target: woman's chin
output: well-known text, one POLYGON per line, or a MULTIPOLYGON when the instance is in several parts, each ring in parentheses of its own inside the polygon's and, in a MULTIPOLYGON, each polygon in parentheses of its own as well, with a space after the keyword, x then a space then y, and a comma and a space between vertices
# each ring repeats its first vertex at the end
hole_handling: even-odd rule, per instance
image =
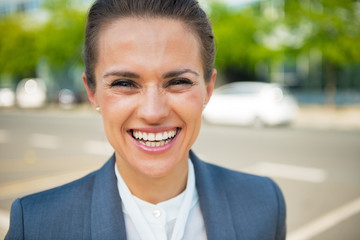
POLYGON ((179 160, 168 158, 158 158, 154 159, 145 159, 141 161, 135 160, 136 162, 133 166, 135 170, 145 177, 157 179, 155 178, 163 178, 170 175, 171 175, 174 171, 175 173, 177 168, 181 167, 181 160, 179 160))

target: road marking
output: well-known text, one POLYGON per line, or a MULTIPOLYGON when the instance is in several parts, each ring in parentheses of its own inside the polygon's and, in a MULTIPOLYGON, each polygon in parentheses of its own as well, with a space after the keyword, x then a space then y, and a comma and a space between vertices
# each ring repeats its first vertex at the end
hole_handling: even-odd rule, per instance
POLYGON ((6 130, 0 129, 0 143, 5 143, 9 141, 9 132, 6 130))
POLYGON ((52 175, 42 176, 30 179, 21 180, 9 183, 1 184, 0 187, 0 201, 12 198, 19 197, 32 193, 37 192, 55 187, 69 182, 79 178, 98 168, 98 166, 95 166, 88 169, 70 172, 62 173, 56 175, 52 175))
POLYGON ((7 231, 9 227, 9 223, 10 213, 7 211, 0 209, 0 229, 2 229, 6 232, 7 231))
POLYGON ((333 210, 319 218, 309 223, 297 230, 289 234, 287 238, 289 240, 307 240, 311 239, 317 235, 333 227, 343 221, 359 213, 360 211, 360 198, 358 198, 353 201, 336 209, 333 210))
POLYGON ((242 169, 243 171, 259 175, 270 176, 270 177, 281 178, 296 180, 312 182, 316 183, 320 183, 325 181, 327 177, 325 170, 316 168, 312 168, 290 165, 275 163, 262 162, 252 166, 242 169))
POLYGON ((59 147, 60 143, 60 141, 58 137, 53 135, 39 134, 34 134, 30 136, 30 143, 33 147, 49 149, 55 149, 59 147))
POLYGON ((113 149, 108 142, 96 141, 88 141, 84 143, 83 149, 84 151, 89 154, 101 155, 102 156, 107 156, 111 155, 114 151, 113 149))

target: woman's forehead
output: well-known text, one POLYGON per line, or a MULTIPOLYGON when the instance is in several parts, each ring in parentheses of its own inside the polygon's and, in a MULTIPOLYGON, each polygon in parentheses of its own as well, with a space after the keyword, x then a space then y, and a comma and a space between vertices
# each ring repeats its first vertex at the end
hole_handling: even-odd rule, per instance
POLYGON ((104 28, 99 36, 99 59, 98 63, 107 65, 116 62, 126 62, 130 63, 134 62, 141 65, 148 64, 151 60, 154 65, 159 64, 169 63, 169 61, 176 62, 183 62, 189 64, 201 66, 200 49, 198 39, 182 22, 178 20, 159 18, 136 18, 132 17, 119 19, 114 21, 104 28))
POLYGON ((99 35, 99 39, 108 37, 111 35, 122 39, 126 37, 131 38, 135 40, 142 36, 147 36, 146 41, 154 40, 154 39, 158 41, 173 35, 178 38, 196 38, 195 34, 191 30, 183 21, 171 18, 157 17, 127 17, 113 20, 104 25, 101 30, 99 35))

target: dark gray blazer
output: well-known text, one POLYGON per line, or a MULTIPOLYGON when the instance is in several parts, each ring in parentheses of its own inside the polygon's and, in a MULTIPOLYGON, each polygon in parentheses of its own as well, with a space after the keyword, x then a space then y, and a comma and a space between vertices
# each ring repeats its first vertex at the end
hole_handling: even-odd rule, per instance
MULTIPOLYGON (((117 187, 117 182, 114 170, 115 157, 113 155, 108 162, 100 169, 74 182, 59 187, 18 199, 12 205, 9 230, 5 240, 29 239, 54 240, 58 239, 71 240, 89 239, 108 240, 117 239, 126 240, 126 233, 121 201, 117 187)), ((237 172, 206 163, 200 160, 190 150, 190 157, 195 167, 196 185, 198 191, 200 204, 206 228, 207 238, 211 240, 258 240, 285 239, 286 230, 285 219, 285 203, 280 190, 276 184, 268 178, 260 177, 237 172)))

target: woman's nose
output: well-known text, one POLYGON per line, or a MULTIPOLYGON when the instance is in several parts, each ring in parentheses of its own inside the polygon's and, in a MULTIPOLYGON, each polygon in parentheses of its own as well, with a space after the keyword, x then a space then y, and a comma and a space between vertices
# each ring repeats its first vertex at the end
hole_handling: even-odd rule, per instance
POLYGON ((162 92, 158 89, 156 88, 152 88, 154 89, 149 89, 143 93, 141 101, 139 104, 138 111, 138 117, 142 119, 148 124, 153 125, 160 124, 166 119, 169 114, 169 109, 168 102, 166 99, 166 94, 162 92))

